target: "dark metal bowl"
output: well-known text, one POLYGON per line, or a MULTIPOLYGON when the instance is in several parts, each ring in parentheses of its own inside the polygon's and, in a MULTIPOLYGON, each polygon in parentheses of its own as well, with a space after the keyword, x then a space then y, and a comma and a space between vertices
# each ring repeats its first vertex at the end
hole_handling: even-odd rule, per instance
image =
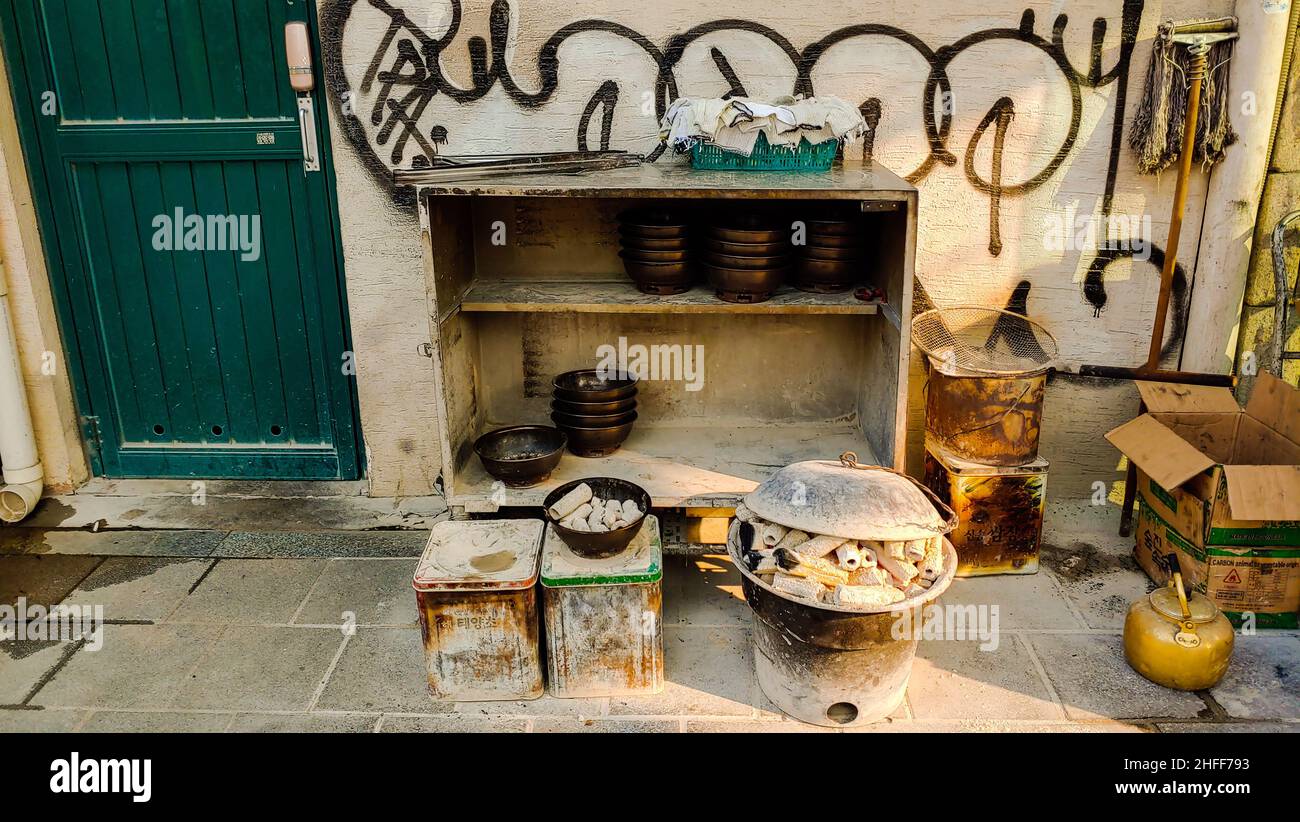
POLYGON ((638 289, 647 294, 668 295, 688 292, 695 282, 694 266, 690 261, 670 262, 661 263, 644 261, 624 256, 623 261, 625 270, 638 289))
POLYGON ((653 226, 685 226, 689 221, 683 213, 677 209, 669 206, 659 205, 645 205, 626 209, 617 215, 620 224, 633 224, 653 226))
POLYGON ((770 298, 784 280, 788 272, 789 268, 749 269, 739 269, 715 266, 705 263, 704 267, 710 284, 715 290, 719 298, 731 302, 751 303, 764 301, 770 298))
POLYGON ((619 256, 625 260, 641 263, 679 263, 686 262, 690 256, 690 251, 686 249, 659 251, 653 250, 625 248, 619 252, 619 256))
POLYGON ((843 248, 809 245, 804 250, 806 257, 810 259, 838 261, 860 261, 866 258, 866 247, 853 247, 843 248))
POLYGON ((724 241, 710 238, 705 240, 703 245, 706 250, 729 255, 766 257, 783 255, 790 252, 791 245, 788 239, 778 242, 744 243, 724 241))
POLYGON ((545 481, 559 464, 568 441, 566 433, 556 428, 540 425, 519 425, 494 430, 483 435, 476 440, 474 447, 487 473, 512 488, 530 487, 545 481))
POLYGON ((838 293, 852 289, 854 283, 864 279, 864 273, 861 260, 828 260, 804 258, 797 265, 792 284, 801 291, 816 293, 838 293))
POLYGON ((814 246, 836 248, 847 248, 860 249, 866 246, 866 239, 859 235, 840 235, 824 234, 810 231, 807 236, 807 245, 814 246))
POLYGON ((661 239, 685 237, 689 232, 688 221, 681 213, 668 209, 653 206, 629 209, 619 214, 620 232, 627 236, 661 239))
POLYGON ((808 258, 803 258, 798 263, 797 270, 800 277, 832 278, 838 281, 852 280, 863 272, 863 267, 860 260, 831 260, 808 258))
POLYGON ((552 420, 562 428, 589 428, 594 429, 615 427, 620 426, 635 419, 636 412, 632 410, 606 414, 575 414, 553 410, 551 414, 552 420))
POLYGON ((669 239, 686 239, 690 233, 688 226, 670 226, 650 225, 631 223, 622 223, 620 227, 620 236, 624 238, 669 239))
POLYGON ((623 249, 637 251, 684 251, 689 250, 690 244, 687 236, 664 238, 642 237, 623 233, 620 237, 620 242, 623 249))
POLYGON ((790 261, 788 255, 772 256, 752 256, 732 255, 715 252, 708 252, 704 258, 708 264, 719 267, 738 269, 777 269, 786 267, 790 261))
POLYGON ((634 500, 643 513, 642 518, 624 527, 603 533, 595 533, 576 531, 565 527, 547 516, 560 537, 575 553, 588 558, 603 558, 616 555, 624 551, 640 530, 650 512, 651 497, 642 487, 621 479, 605 477, 595 477, 572 481, 559 486, 546 497, 543 504, 548 511, 553 504, 582 483, 586 483, 592 488, 594 495, 603 499, 634 500))
POLYGON ((623 400, 604 402, 582 402, 553 399, 551 406, 553 411, 582 416, 617 414, 621 415, 636 409, 638 403, 634 397, 623 400))
POLYGON ((738 211, 730 207, 721 217, 713 221, 713 228, 737 230, 783 231, 789 223, 773 209, 754 208, 738 211))
POLYGON ((708 237, 714 240, 732 243, 746 243, 751 244, 788 242, 790 238, 790 231, 783 229, 751 229, 731 228, 714 226, 709 229, 708 237))
POLYGON ((608 376, 601 376, 596 369, 586 369, 564 372, 553 379, 554 398, 576 402, 607 402, 628 399, 637 393, 636 378, 629 375, 624 377, 608 376))
POLYGON ((559 428, 565 432, 568 437, 568 447, 571 453, 581 457, 603 457, 616 452, 630 434, 637 417, 636 412, 632 412, 628 421, 620 425, 609 427, 586 427, 558 424, 559 428))
POLYGON ((819 219, 810 219, 805 222, 810 233, 819 235, 852 236, 858 235, 862 227, 859 221, 844 219, 834 219, 823 218, 819 219))

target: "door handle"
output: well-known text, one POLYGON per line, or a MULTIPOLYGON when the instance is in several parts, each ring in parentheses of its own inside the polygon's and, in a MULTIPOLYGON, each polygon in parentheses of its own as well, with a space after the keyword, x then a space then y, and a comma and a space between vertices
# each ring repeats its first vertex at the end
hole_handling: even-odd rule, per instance
POLYGON ((303 172, 316 172, 320 170, 318 143, 312 93, 315 86, 308 27, 306 21, 296 20, 285 24, 285 53, 290 84, 296 94, 299 126, 303 152, 303 172))
POLYGON ((320 172, 320 163, 316 123, 314 112, 313 98, 308 94, 299 94, 297 98, 298 118, 303 154, 303 166, 304 172, 320 172))

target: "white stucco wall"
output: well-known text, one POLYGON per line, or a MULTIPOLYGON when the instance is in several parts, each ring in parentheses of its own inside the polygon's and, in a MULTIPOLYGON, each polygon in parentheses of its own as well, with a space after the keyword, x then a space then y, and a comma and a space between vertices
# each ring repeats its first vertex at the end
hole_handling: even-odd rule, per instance
MULTIPOLYGON (((386 184, 385 169, 410 165, 440 126, 447 131, 446 152, 459 154, 576 148, 585 109, 596 94, 613 95, 608 146, 648 152, 656 147, 655 87, 661 65, 667 67, 679 95, 720 95, 729 89, 725 64, 752 97, 791 93, 803 72, 816 93, 832 93, 858 104, 878 98, 882 112, 874 140, 874 159, 917 183, 921 204, 917 272, 937 304, 1005 305, 1019 282, 1028 282, 1027 310, 1058 336, 1067 373, 1083 363, 1136 365, 1144 361, 1160 275, 1157 264, 1120 257, 1108 266, 1094 266, 1099 251, 1054 233, 1075 218, 1109 214, 1132 223, 1120 236, 1164 243, 1175 176, 1138 177, 1131 153, 1113 129, 1121 93, 1126 91, 1125 126, 1135 113, 1158 21, 1232 13, 1232 0, 1087 0, 897 3, 890 0, 757 0, 744 4, 667 0, 651 4, 627 0, 500 0, 320 0, 354 342, 358 353, 362 419, 375 495, 427 492, 439 466, 429 398, 434 388, 430 363, 415 351, 429 337, 414 216, 386 184), (928 138, 923 101, 932 69, 950 105, 951 123, 928 138), (1128 42, 1133 46, 1127 70, 1122 63, 1128 42), (482 53, 476 78, 471 53, 482 53)), ((1082 496, 1121 477, 1118 456, 1101 435, 1136 412, 1137 397, 1131 386, 1083 380, 1066 374, 1049 388, 1043 452, 1053 464, 1051 487, 1057 497, 1082 496)), ((1180 253, 1184 285, 1194 277, 1208 177, 1197 171, 1180 253)), ((604 103, 585 126, 587 146, 600 147, 604 103)), ((1196 331, 1227 339, 1234 317, 1207 313, 1215 327, 1196 331)), ((1181 331, 1190 289, 1183 287, 1175 304, 1170 332, 1181 331)))
POLYGON ((54 309, 53 297, 37 226, 27 168, 19 140, 5 64, 0 59, 0 277, 5 277, 38 448, 48 492, 66 492, 88 479, 89 473, 69 378, 69 373, 54 309))

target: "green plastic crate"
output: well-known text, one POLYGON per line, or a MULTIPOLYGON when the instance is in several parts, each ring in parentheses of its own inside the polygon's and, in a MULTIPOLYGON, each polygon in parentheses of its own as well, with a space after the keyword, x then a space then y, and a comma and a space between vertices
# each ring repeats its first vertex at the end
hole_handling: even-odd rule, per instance
POLYGON ((769 145, 764 134, 760 134, 750 157, 724 150, 710 143, 696 142, 691 149, 692 166, 697 169, 711 170, 797 171, 814 172, 827 171, 832 167, 840 142, 833 139, 813 144, 803 137, 797 148, 793 149, 783 146, 773 147, 769 145))

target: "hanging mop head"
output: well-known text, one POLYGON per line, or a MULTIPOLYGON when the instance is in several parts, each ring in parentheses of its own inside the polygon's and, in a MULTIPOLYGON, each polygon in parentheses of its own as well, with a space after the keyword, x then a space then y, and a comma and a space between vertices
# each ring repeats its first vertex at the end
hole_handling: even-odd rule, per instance
POLYGON ((1237 34, 1237 21, 1234 16, 1214 19, 1161 24, 1154 42, 1143 97, 1134 121, 1129 142, 1137 157, 1139 171, 1146 174, 1156 174, 1175 163, 1180 155, 1187 116, 1190 77, 1200 59, 1204 58, 1204 77, 1193 157, 1206 168, 1222 160, 1227 147, 1238 140, 1230 121, 1228 95, 1228 68, 1237 34))

